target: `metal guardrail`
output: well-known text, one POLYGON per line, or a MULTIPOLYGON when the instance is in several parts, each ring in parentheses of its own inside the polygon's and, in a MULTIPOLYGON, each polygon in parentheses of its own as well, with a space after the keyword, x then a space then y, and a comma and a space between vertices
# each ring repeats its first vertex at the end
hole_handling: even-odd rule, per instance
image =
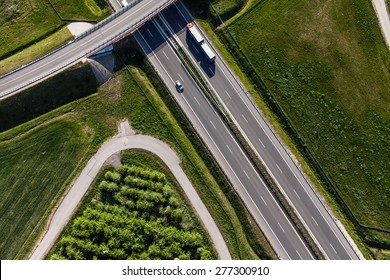
POLYGON ((75 41, 77 41, 85 37, 99 29, 103 26, 115 19, 138 4, 144 0, 134 0, 126 6, 121 9, 95 25, 89 29, 82 33, 76 36, 75 37, 75 41))
MULTIPOLYGON (((162 10, 169 6, 178 0, 169 0, 157 7, 154 11, 150 12, 135 23, 122 30, 99 45, 88 51, 83 53, 69 61, 60 65, 53 70, 49 72, 39 76, 30 81, 19 86, 0 95, 0 99, 4 97, 23 88, 33 84, 40 80, 57 72, 76 62, 82 58, 87 57, 106 47, 108 45, 126 36, 133 31, 143 25, 143 23, 153 17, 162 10)), ((116 13, 101 22, 92 28, 80 35, 72 41, 35 60, 0 77, 0 79, 10 75, 45 58, 62 49, 69 45, 70 43, 74 43, 94 32, 117 17, 130 9, 139 3, 144 0, 135 0, 127 6, 123 8, 116 13)))
POLYGON ((0 75, 0 80, 14 73, 19 71, 24 68, 33 64, 51 55, 66 47, 75 41, 71 40, 57 48, 35 59, 13 70, 2 75, 0 75))

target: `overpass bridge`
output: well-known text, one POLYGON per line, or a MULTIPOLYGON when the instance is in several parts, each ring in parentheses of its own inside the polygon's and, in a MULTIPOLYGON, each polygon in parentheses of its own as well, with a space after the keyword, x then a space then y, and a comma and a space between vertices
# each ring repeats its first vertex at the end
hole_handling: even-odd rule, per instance
POLYGON ((83 58, 89 56, 114 42, 119 40, 133 32, 157 14, 168 7, 177 0, 133 0, 129 5, 123 8, 85 32, 77 36, 72 40, 55 50, 23 66, 0 77, 0 100, 8 97, 78 62, 83 58))

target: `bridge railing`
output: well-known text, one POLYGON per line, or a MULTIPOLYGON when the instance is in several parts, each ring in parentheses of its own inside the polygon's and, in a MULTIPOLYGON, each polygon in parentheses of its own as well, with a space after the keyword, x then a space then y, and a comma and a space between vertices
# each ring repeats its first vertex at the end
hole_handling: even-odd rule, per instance
POLYGON ((137 29, 141 26, 147 21, 152 18, 161 11, 173 3, 177 1, 178 0, 169 0, 161 5, 153 11, 152 11, 145 15, 143 17, 133 24, 122 30, 118 33, 108 39, 97 47, 92 50, 91 50, 85 54, 85 56, 89 56, 95 53, 104 48, 110 44, 123 38, 133 31, 137 29))
POLYGON ((76 36, 74 40, 77 41, 85 37, 94 32, 98 29, 105 25, 109 22, 113 20, 121 15, 127 11, 132 8, 136 5, 143 1, 144 0, 133 0, 133 1, 129 3, 129 4, 118 11, 111 15, 105 19, 101 21, 89 29, 82 33, 76 36))
MULTIPOLYGON (((0 98, 4 98, 4 97, 20 90, 45 78, 46 77, 66 68, 79 60, 84 57, 89 56, 93 54, 107 46, 113 42, 117 41, 126 36, 137 28, 144 24, 144 22, 151 18, 164 9, 178 0, 170 0, 160 5, 156 10, 150 12, 144 16, 139 20, 103 42, 97 46, 60 65, 48 73, 45 73, 15 88, 3 93, 0 93, 0 98)), ((74 43, 82 38, 80 36, 84 37, 90 34, 95 31, 102 26, 106 24, 110 21, 122 14, 139 3, 144 0, 135 0, 115 14, 111 16, 113 18, 104 20, 98 24, 99 26, 95 28, 95 27, 88 30, 73 40, 67 43, 47 54, 23 66, 0 77, 2 78, 18 71, 39 61, 64 48, 70 43, 74 43)))

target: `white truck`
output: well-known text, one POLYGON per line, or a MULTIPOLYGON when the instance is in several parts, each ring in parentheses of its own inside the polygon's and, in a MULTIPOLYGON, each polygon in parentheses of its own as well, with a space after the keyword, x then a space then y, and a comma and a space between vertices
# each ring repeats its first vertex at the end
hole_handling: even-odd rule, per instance
POLYGON ((187 29, 188 31, 191 35, 198 45, 200 45, 202 44, 204 40, 198 29, 192 24, 194 23, 188 23, 187 25, 187 29))
POLYGON ((122 7, 125 7, 129 5, 127 1, 125 0, 123 0, 121 1, 122 7))
POLYGON ((202 43, 201 46, 201 48, 204 53, 210 62, 213 62, 214 61, 216 56, 215 56, 214 52, 213 52, 208 44, 204 43, 202 43))
POLYGON ((204 42, 204 39, 199 31, 193 23, 188 23, 187 25, 187 29, 197 44, 201 46, 200 47, 210 62, 214 61, 216 56, 215 55, 211 49, 209 45, 204 42))

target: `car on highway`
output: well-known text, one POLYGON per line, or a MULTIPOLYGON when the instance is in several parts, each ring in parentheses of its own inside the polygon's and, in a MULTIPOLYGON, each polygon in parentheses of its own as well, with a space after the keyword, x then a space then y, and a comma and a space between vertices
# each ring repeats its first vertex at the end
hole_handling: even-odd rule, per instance
POLYGON ((183 92, 184 88, 182 84, 179 80, 176 80, 175 83, 176 88, 179 92, 183 92))

